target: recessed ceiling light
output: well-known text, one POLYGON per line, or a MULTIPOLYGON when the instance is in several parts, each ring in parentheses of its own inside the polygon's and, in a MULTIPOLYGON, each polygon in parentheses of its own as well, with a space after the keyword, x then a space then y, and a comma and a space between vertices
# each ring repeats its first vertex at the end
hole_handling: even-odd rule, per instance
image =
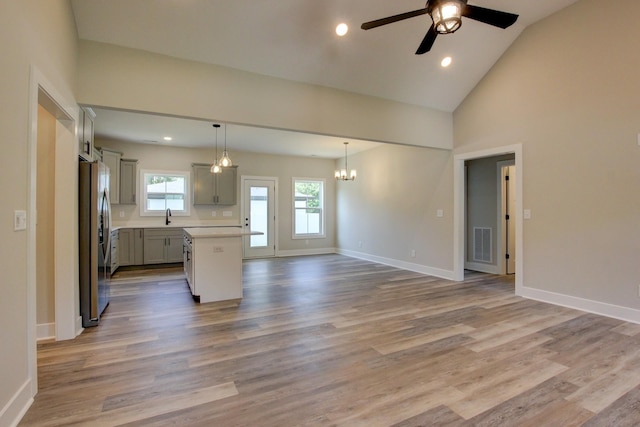
POLYGON ((441 66, 445 68, 452 64, 452 59, 450 56, 446 56, 448 57, 443 58, 441 62, 441 66))
POLYGON ((166 141, 171 141, 172 139, 173 138, 169 136, 165 136, 163 139, 166 141))
POLYGON ((343 36, 347 34, 348 30, 348 25, 345 23, 340 23, 336 28, 336 34, 339 36, 343 36))

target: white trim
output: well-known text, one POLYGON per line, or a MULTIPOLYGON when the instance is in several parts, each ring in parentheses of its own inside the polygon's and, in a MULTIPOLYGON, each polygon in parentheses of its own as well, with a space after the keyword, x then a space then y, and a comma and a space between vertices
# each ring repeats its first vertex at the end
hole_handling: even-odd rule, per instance
POLYGON ((337 253, 336 248, 318 248, 314 249, 304 249, 288 250, 276 251, 276 257, 286 257, 301 256, 320 255, 333 254, 337 253))
POLYGON ((51 323, 37 324, 37 340, 38 342, 42 341, 55 339, 55 322, 51 323))
POLYGON ((453 271, 412 263, 384 257, 377 256, 355 251, 343 249, 337 249, 337 253, 343 255, 390 266, 427 275, 449 280, 454 280, 455 275, 453 271))
POLYGON ((4 407, 0 411, 0 426, 4 426, 13 427, 17 426, 32 404, 34 400, 30 393, 30 391, 33 387, 30 380, 26 380, 23 384, 4 407))
MULTIPOLYGON (((78 153, 77 133, 78 127, 79 107, 61 94, 36 66, 32 64, 30 70, 28 111, 28 173, 27 224, 27 269, 26 273, 27 289, 27 331, 28 383, 33 397, 37 392, 37 342, 36 309, 36 218, 38 111, 40 90, 56 104, 57 127, 61 120, 60 113, 66 116, 71 123, 72 139, 74 158, 68 161, 76 161, 78 153)), ((56 339, 63 340, 75 337, 75 325, 73 320, 78 313, 78 288, 77 275, 71 274, 74 280, 57 281, 58 274, 69 274, 70 270, 77 271, 77 243, 72 248, 72 254, 68 253, 69 248, 64 248, 65 253, 60 258, 56 257, 56 279, 54 295, 56 318, 56 339), (73 265, 68 265, 63 261, 72 259, 73 265)), ((72 210, 76 213, 75 218, 67 218, 63 215, 56 221, 55 230, 68 229, 69 222, 77 225, 77 197, 75 197, 76 203, 72 210)), ((65 188, 73 187, 77 189, 77 181, 61 183, 56 180, 56 184, 64 184, 65 188)), ((55 251, 61 250, 57 238, 55 251)), ((73 237, 77 238, 77 228, 73 237)))
POLYGON ((531 288, 527 287, 523 287, 519 295, 526 298, 556 305, 579 310, 621 320, 638 324, 640 324, 640 310, 630 308, 572 296, 557 293, 549 291, 531 288))
POLYGON ((84 330, 83 326, 82 325, 82 318, 83 317, 79 316, 76 318, 75 327, 75 331, 76 337, 80 335, 84 330))
POLYGON ((465 269, 471 270, 484 273, 493 274, 500 274, 499 269, 496 265, 491 264, 487 264, 472 262, 465 262, 465 269))
POLYGON ((523 187, 524 177, 522 144, 510 145, 477 151, 455 154, 454 159, 454 237, 453 280, 464 281, 464 255, 465 233, 465 187, 464 164, 466 160, 496 156, 506 154, 515 154, 515 164, 518 175, 516 182, 516 264, 515 295, 521 295, 523 290, 524 266, 523 214, 523 187))

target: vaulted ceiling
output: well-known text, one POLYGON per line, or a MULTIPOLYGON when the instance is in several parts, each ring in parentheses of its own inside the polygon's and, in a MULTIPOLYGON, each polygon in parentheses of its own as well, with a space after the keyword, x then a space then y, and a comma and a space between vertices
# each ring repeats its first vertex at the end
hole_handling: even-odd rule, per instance
POLYGON ((438 37, 432 51, 421 56, 414 53, 431 24, 430 16, 425 15, 366 31, 359 29, 363 22, 425 7, 425 0, 232 0, 71 0, 80 38, 129 47, 191 60, 219 65, 285 79, 324 86, 450 112, 454 110, 527 26, 577 1, 569 0, 469 0, 470 4, 520 14, 519 20, 513 26, 504 30, 464 18, 462 26, 456 33, 438 37), (343 38, 335 35, 335 27, 340 21, 349 24, 349 31, 343 38), (444 56, 451 56, 453 63, 447 68, 440 67, 440 62, 444 56))

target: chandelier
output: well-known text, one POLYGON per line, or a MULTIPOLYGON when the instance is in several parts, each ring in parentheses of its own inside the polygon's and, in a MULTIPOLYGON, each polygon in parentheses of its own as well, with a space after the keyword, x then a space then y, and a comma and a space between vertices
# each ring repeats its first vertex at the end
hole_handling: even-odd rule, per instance
POLYGON ((348 142, 344 142, 345 148, 344 168, 339 170, 335 170, 335 176, 336 180, 341 181, 352 181, 356 179, 357 174, 355 169, 351 169, 349 175, 347 175, 348 167, 347 154, 347 150, 348 142))

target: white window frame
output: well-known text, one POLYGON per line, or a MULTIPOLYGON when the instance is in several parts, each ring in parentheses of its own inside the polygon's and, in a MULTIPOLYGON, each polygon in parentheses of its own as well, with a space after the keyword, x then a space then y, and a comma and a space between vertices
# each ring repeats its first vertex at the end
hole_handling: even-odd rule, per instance
POLYGON ((185 189, 184 196, 185 210, 171 210, 172 216, 190 216, 190 207, 191 203, 190 196, 191 190, 190 192, 191 172, 189 171, 150 170, 140 170, 140 192, 141 196, 140 209, 140 216, 165 216, 166 210, 158 211, 147 210, 147 197, 146 186, 145 184, 147 175, 168 175, 185 178, 185 189))
POLYGON ((292 184, 292 239, 305 239, 326 238, 326 200, 325 196, 326 190, 326 180, 322 178, 312 178, 292 177, 292 184), (322 183, 320 199, 321 205, 321 223, 320 225, 321 229, 320 233, 296 234, 296 208, 295 204, 296 200, 296 182, 322 183))

